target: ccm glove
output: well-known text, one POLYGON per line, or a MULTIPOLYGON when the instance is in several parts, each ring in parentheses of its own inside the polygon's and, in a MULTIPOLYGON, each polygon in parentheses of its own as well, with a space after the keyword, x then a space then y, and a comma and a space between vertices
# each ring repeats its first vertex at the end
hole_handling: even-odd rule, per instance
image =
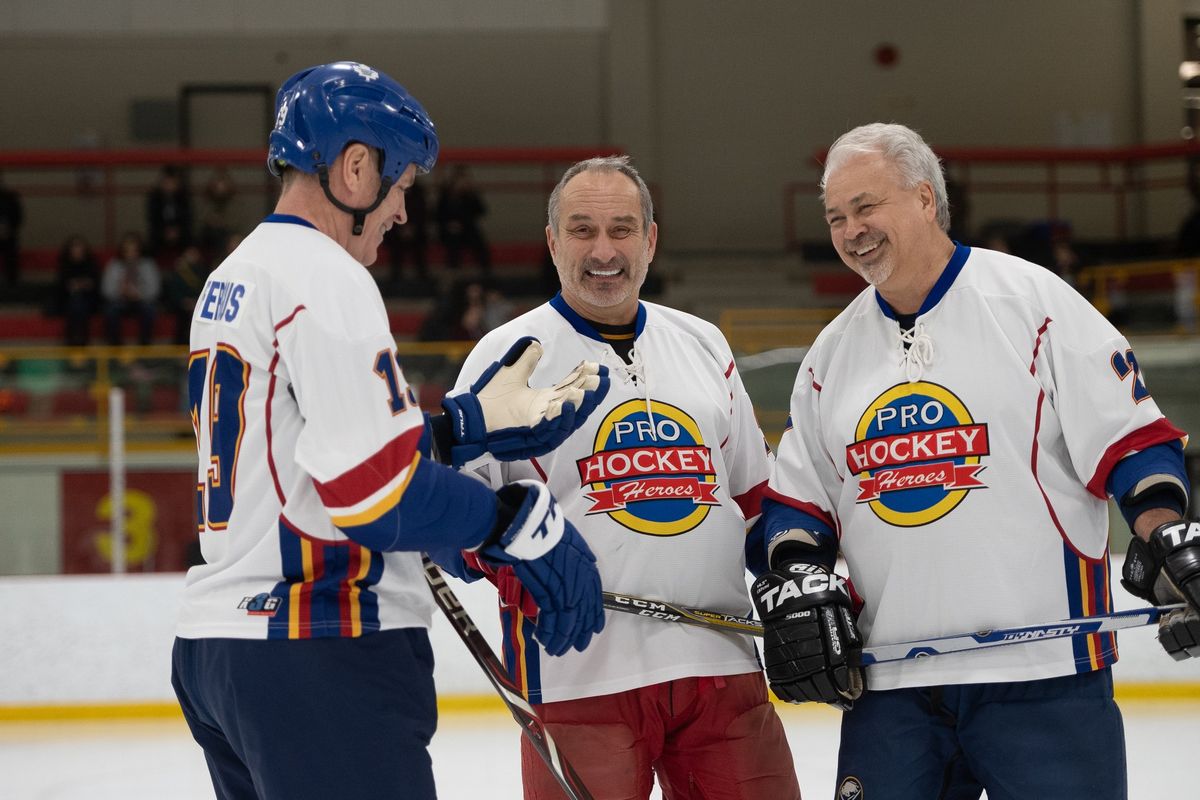
POLYGON ((450 451, 450 462, 456 469, 488 452, 501 461, 522 460, 547 454, 556 448, 580 426, 606 395, 609 386, 608 367, 584 361, 552 388, 534 389, 529 386, 529 380, 544 351, 537 339, 526 336, 517 341, 500 360, 492 363, 470 387, 469 392, 444 398, 442 406, 449 418, 453 441, 450 451))
POLYGON ((1122 572, 1122 585, 1132 594, 1155 604, 1187 603, 1188 607, 1167 613, 1160 619, 1158 636, 1161 645, 1176 661, 1200 656, 1200 522, 1179 519, 1159 526, 1152 531, 1147 542, 1135 535, 1131 541, 1122 572))
POLYGON ((843 578, 818 565, 792 561, 760 576, 751 587, 751 598, 764 627, 764 658, 767 677, 774 695, 788 702, 825 702, 848 711, 865 688, 865 676, 858 664, 862 643, 851 608, 851 600, 843 578))
POLYGON ((571 648, 583 651, 594 635, 602 630, 605 622, 600 578, 592 552, 575 528, 567 519, 545 485, 534 480, 518 480, 499 489, 501 520, 493 540, 480 546, 477 551, 480 560, 497 568, 508 566, 537 606, 535 636, 549 655, 561 656, 571 648))

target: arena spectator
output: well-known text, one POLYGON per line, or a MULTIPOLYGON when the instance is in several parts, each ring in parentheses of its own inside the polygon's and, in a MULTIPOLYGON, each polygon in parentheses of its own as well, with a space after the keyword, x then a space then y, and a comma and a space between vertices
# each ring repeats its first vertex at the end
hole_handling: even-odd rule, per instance
POLYGON ((100 273, 99 265, 93 250, 85 237, 78 233, 68 237, 63 244, 58 257, 55 299, 56 310, 64 317, 64 343, 68 346, 85 346, 89 344, 91 321, 97 309, 99 297, 100 273))
POLYGON ((151 343, 157 312, 157 304, 161 290, 161 280, 157 264, 144 253, 142 237, 131 231, 123 236, 116 255, 106 265, 101 281, 101 295, 103 299, 107 340, 109 344, 122 345, 121 320, 126 316, 135 316, 139 323, 139 343, 145 345, 151 343))
POLYGON ((201 215, 198 241, 204 257, 209 258, 220 253, 231 233, 239 227, 233 217, 233 201, 237 193, 237 187, 227 169, 222 167, 215 169, 205 186, 202 196, 204 203, 201 215))
POLYGON ((433 293, 436 288, 430 283, 428 268, 428 227, 429 217, 427 196, 423 181, 419 177, 405 194, 407 222, 402 225, 394 225, 385 236, 385 243, 388 249, 390 273, 384 287, 389 294, 399 294, 406 262, 413 266, 416 293, 424 295, 433 293))
POLYGON ((152 257, 169 262, 190 242, 193 221, 191 201, 180 169, 174 165, 165 165, 160 172, 157 183, 148 193, 146 199, 146 211, 149 251, 152 257))
POLYGON ((192 313, 198 297, 211 270, 203 255, 201 248, 197 245, 189 245, 183 251, 170 270, 164 274, 162 296, 164 310, 174 318, 173 342, 179 344, 188 344, 192 313))
POLYGON ((20 262, 19 233, 23 220, 23 211, 21 201, 17 192, 3 184, 3 175, 0 175, 0 259, 8 285, 14 286, 19 282, 20 262))
POLYGON ((460 266, 464 249, 472 254, 485 276, 490 275, 491 263, 490 249, 480 224, 482 219, 487 213, 487 207, 479 191, 475 186, 465 165, 459 163, 453 167, 448 178, 442 185, 437 208, 437 221, 441 243, 445 249, 447 266, 451 269, 456 269, 460 266))

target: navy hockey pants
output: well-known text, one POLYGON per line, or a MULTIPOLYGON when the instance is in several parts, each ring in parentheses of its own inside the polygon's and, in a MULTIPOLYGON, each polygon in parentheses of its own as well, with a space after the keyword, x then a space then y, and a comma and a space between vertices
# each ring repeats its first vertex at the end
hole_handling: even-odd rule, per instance
POLYGON ((299 640, 176 639, 173 654, 172 682, 191 732, 204 751, 218 800, 325 800, 355 797, 381 797, 432 800, 436 795, 427 747, 436 728, 437 712, 432 673, 433 655, 426 630, 417 628, 384 631, 355 638, 323 638, 299 640))
POLYGON ((838 770, 838 800, 977 800, 985 788, 989 800, 1124 800, 1127 796, 1125 741, 1121 714, 1113 698, 1111 669, 1036 681, 958 685, 866 692, 843 717, 838 770))

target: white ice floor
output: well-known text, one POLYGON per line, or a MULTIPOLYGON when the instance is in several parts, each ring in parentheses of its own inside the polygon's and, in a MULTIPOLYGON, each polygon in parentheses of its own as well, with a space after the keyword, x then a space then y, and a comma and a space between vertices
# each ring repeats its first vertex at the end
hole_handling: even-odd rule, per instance
MULTIPOLYGON (((203 758, 181 720, 122 721, 54 723, 17 722, 0 724, 0 797, 4 800, 196 800, 213 797, 203 758)), ((519 800, 518 731, 510 717, 500 714, 445 714, 431 750, 442 800, 519 800)), ((1200 702, 1179 704, 1144 702, 1124 704, 1129 762, 1131 800, 1157 800, 1165 797, 1196 798, 1200 793, 1183 787, 1195 786, 1195 755, 1200 744, 1200 702)), ((837 726, 837 713, 825 708, 782 709, 806 800, 829 800, 833 795, 837 726)))

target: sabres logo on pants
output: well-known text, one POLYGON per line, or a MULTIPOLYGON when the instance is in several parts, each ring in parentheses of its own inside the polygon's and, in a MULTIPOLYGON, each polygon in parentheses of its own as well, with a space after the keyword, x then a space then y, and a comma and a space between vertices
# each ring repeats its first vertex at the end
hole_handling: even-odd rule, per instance
POLYGON ((863 787, 857 778, 852 777, 848 777, 839 785, 837 800, 863 800, 864 796, 863 787))

